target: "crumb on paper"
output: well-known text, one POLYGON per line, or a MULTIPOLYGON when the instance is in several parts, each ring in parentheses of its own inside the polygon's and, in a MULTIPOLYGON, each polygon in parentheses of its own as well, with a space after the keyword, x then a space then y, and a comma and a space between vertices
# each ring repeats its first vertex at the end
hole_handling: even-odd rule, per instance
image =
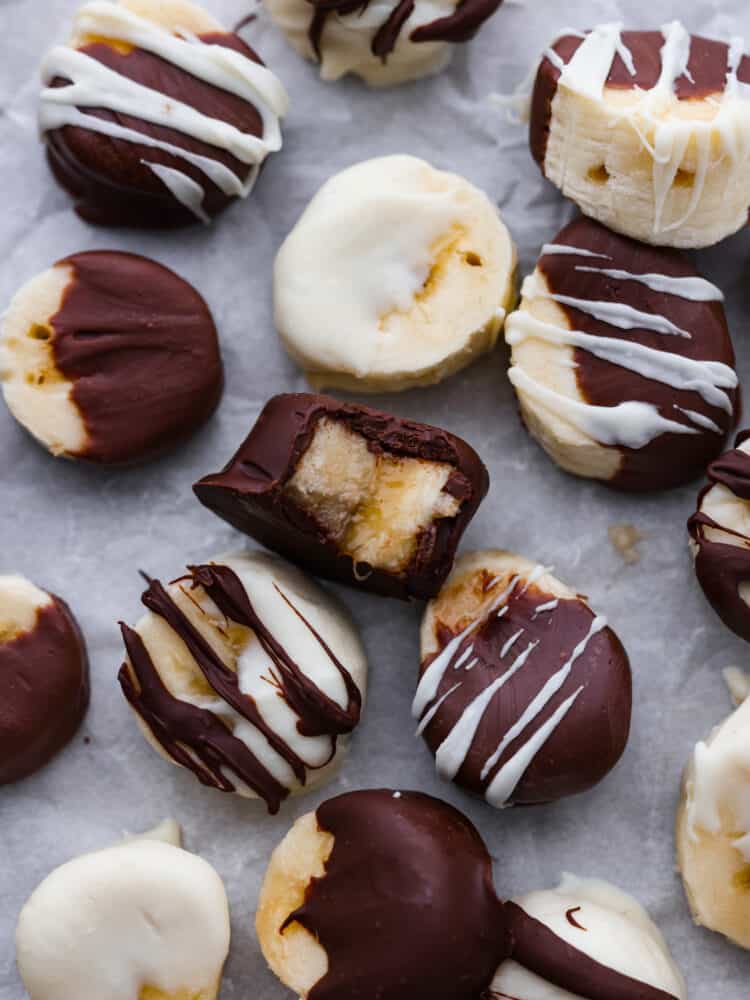
POLYGON ((723 677, 728 689, 733 702, 738 706, 750 696, 750 674, 735 666, 729 666, 722 671, 723 677))
POLYGON ((631 565, 637 564, 640 560, 641 556, 638 545, 645 538, 634 525, 629 523, 610 525, 608 535, 611 543, 626 564, 631 565))

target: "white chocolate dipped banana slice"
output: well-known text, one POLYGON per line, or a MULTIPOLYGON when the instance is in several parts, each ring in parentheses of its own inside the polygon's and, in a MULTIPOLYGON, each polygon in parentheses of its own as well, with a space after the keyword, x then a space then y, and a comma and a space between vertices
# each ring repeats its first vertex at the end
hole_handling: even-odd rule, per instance
POLYGON ((653 244, 690 248, 713 245, 746 225, 750 203, 750 64, 741 36, 725 43, 691 35, 679 22, 671 22, 658 31, 623 31, 620 24, 604 24, 585 34, 569 33, 557 39, 544 53, 536 79, 531 109, 530 138, 532 153, 547 178, 586 213, 612 229, 653 244))
POLYGON ((692 913, 696 923, 724 935, 743 948, 750 949, 750 777, 750 700, 746 700, 722 724, 715 728, 707 741, 698 743, 685 771, 676 827, 678 864, 692 913))
POLYGON ((316 194, 277 254, 274 276, 275 323, 283 344, 315 388, 332 387, 354 391, 394 391, 438 382, 493 348, 515 296, 516 249, 496 209, 484 193, 459 176, 443 172, 414 157, 398 155, 364 161, 334 176, 316 194))
POLYGON ((526 427, 556 463, 573 474, 605 481, 621 490, 642 491, 669 488, 695 479, 722 450, 728 431, 734 426, 738 407, 738 378, 720 290, 702 278, 688 260, 674 250, 653 247, 612 232, 591 219, 581 218, 566 226, 551 243, 544 246, 535 271, 523 284, 520 308, 507 319, 505 337, 512 349, 509 379, 515 388, 526 427))
POLYGON ((31 1000, 216 1000, 230 940, 228 905, 223 883, 212 866, 199 857, 180 848, 179 828, 170 820, 150 833, 75 859, 54 870, 33 893, 20 913, 16 937, 17 962, 31 1000))

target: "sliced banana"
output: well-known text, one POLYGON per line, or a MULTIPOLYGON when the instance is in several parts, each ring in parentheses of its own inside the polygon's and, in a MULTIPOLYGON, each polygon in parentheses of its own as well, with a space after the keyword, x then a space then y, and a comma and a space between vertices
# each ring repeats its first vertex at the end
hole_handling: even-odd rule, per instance
POLYGON ((150 833, 75 859, 54 870, 33 893, 20 913, 16 937, 17 962, 31 1000, 216 1000, 230 939, 228 903, 222 880, 209 863, 179 847, 179 828, 170 820, 150 833))
POLYGON ((315 388, 332 387, 354 391, 394 391, 438 382, 493 348, 515 296, 516 249, 496 209, 484 194, 460 176, 439 171, 415 157, 399 155, 364 161, 334 176, 317 193, 278 252, 274 275, 275 323, 283 343, 315 388))
POLYGON ((698 742, 685 772, 676 826, 678 862, 691 910, 696 923, 724 935, 743 948, 750 949, 750 700, 745 700, 733 714, 714 730, 706 742, 698 742))
POLYGON ((584 35, 569 33, 557 39, 544 53, 538 73, 531 107, 531 147, 546 177, 586 213, 615 230, 650 243, 688 248, 713 245, 746 225, 750 203, 750 63, 740 36, 727 44, 690 35, 679 22, 672 22, 658 31, 621 31, 621 24, 605 24, 584 35))

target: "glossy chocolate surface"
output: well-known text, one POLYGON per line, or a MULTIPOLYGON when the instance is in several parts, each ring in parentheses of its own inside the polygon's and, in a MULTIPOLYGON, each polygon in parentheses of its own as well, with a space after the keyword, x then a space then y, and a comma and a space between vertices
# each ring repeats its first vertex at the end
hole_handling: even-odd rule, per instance
MULTIPOLYGON (((681 278, 699 276, 689 259, 677 251, 647 245, 612 232, 592 219, 578 218, 563 229, 552 242, 607 256, 607 260, 568 254, 543 254, 537 264, 553 294, 596 302, 621 303, 636 310, 666 318, 691 336, 667 335, 643 328, 621 329, 567 304, 558 303, 571 328, 587 334, 635 343, 695 360, 720 362, 734 369, 735 357, 722 304, 717 301, 697 301, 653 289, 640 282, 597 274, 597 269, 616 269, 636 275, 655 274, 681 278), (580 264, 592 270, 577 270, 580 264)), ((734 413, 708 404, 696 390, 681 390, 599 357, 587 350, 575 348, 576 384, 588 404, 608 407, 632 400, 655 405, 664 418, 692 427, 694 434, 664 433, 640 449, 617 448, 624 456, 620 471, 610 484, 624 490, 643 491, 669 488, 699 478, 708 463, 721 452, 727 433, 734 427, 740 411, 740 389, 730 390, 728 394, 734 413), (721 433, 691 421, 684 411, 694 412, 717 426, 721 433)))
POLYGON ((72 396, 84 422, 88 438, 87 450, 76 456, 101 464, 124 464, 150 458, 176 445, 206 421, 219 403, 223 387, 223 371, 215 326, 205 301, 188 283, 158 263, 135 255, 116 252, 92 252, 73 255, 58 263, 71 268, 73 276, 65 291, 59 311, 49 320, 53 334, 50 344, 56 366, 73 385, 72 396))
POLYGON ((750 431, 745 431, 737 436, 734 449, 724 454, 710 465, 707 471, 708 483, 699 495, 696 513, 689 519, 688 528, 691 538, 698 548, 695 560, 696 575, 708 600, 725 625, 746 641, 750 641, 750 608, 740 596, 741 584, 750 584, 750 537, 741 532, 722 526, 700 510, 707 492, 717 486, 723 486, 737 498, 750 502, 750 455, 737 447, 749 438, 750 431), (738 539, 739 546, 706 538, 706 528, 720 530, 738 539))
POLYGON ((310 882, 303 905, 289 916, 283 927, 296 921, 316 937, 328 955, 328 971, 309 993, 309 1000, 350 1000, 354 997, 383 1000, 480 1000, 500 963, 510 956, 502 906, 493 888, 491 859, 477 831, 466 817, 449 805, 422 793, 369 790, 345 794, 324 803, 315 811, 319 828, 334 835, 333 850, 325 865, 325 875, 310 882))
POLYGON ((88 661, 83 637, 69 608, 60 598, 52 597, 52 603, 38 609, 34 628, 7 641, 0 641, 0 785, 17 781, 40 769, 71 740, 78 728, 88 707, 89 695, 88 661))
POLYGON ((204 477, 193 487, 199 500, 230 524, 314 573, 388 596, 426 599, 435 595, 450 571, 458 542, 489 487, 487 470, 473 449, 458 437, 438 428, 401 419, 368 407, 342 403, 330 397, 303 393, 279 395, 267 402, 253 430, 221 473, 204 477), (445 463, 453 468, 445 490, 461 502, 457 516, 440 518, 421 531, 411 563, 398 574, 352 562, 308 512, 302 510, 284 490, 313 437, 318 422, 324 417, 340 423, 365 438, 372 452, 445 463))
MULTIPOLYGON (((590 638, 559 690, 508 744, 484 776, 485 765, 534 700, 586 639, 595 615, 582 599, 555 599, 532 584, 527 590, 520 580, 507 599, 505 614, 493 613, 456 648, 454 661, 444 673, 435 697, 426 707, 423 717, 444 698, 423 735, 433 754, 461 723, 469 706, 506 673, 509 680, 496 690, 483 712, 455 782, 475 794, 483 796, 498 771, 539 732, 565 701, 581 689, 571 708, 533 758, 507 804, 538 804, 585 791, 603 779, 619 760, 628 740, 631 714, 632 686, 628 657, 615 633, 607 627, 590 638)), ((437 637, 440 649, 421 664, 422 674, 453 638, 464 630, 470 619, 458 622, 450 629, 437 621, 437 637)))
MULTIPOLYGON (((57 180, 74 197, 78 214, 87 221, 98 225, 152 228, 168 228, 196 223, 196 215, 174 198, 143 160, 181 171, 205 188, 203 208, 210 217, 216 215, 234 199, 220 190, 199 168, 167 150, 112 137, 77 126, 66 126, 45 134, 50 165, 57 180)), ((242 98, 210 84, 148 51, 131 47, 121 51, 102 41, 84 46, 81 51, 125 77, 193 107, 197 111, 252 135, 263 136, 263 122, 257 109, 242 98)), ((251 167, 221 149, 173 129, 129 115, 100 108, 86 108, 82 111, 226 165, 243 181, 248 178, 251 167)), ((200 35, 202 43, 226 46, 260 64, 259 56, 240 38, 228 32, 200 35)))

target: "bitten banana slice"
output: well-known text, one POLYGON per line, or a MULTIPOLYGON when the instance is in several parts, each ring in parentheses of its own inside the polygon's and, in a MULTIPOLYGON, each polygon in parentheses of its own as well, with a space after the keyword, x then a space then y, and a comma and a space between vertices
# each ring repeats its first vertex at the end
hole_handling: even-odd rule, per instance
POLYGON ((698 743, 685 771, 676 827, 678 865, 695 922, 723 935, 745 949, 750 949, 750 777, 750 700, 746 700, 723 723, 714 729, 707 741, 698 743))
POLYGON ((534 273, 524 281, 520 308, 507 319, 505 337, 512 350, 509 378, 516 391, 524 423, 555 463, 575 475, 602 480, 617 488, 634 491, 665 489, 696 479, 721 451, 728 431, 734 427, 739 407, 738 378, 720 290, 698 275, 691 262, 675 251, 649 246, 612 232, 593 220, 580 217, 543 248, 534 273))
POLYGON ((488 996, 522 1000, 584 1000, 591 997, 642 1000, 686 1000, 687 988, 660 932, 645 910, 635 899, 609 883, 595 879, 582 879, 566 873, 557 889, 532 892, 506 904, 506 917, 514 944, 511 958, 501 965, 493 982, 488 996))
POLYGON ((585 212, 615 230, 650 243, 687 248, 711 246, 747 225, 750 195, 750 61, 742 37, 734 37, 729 44, 693 36, 676 20, 657 31, 622 31, 620 23, 602 25, 585 34, 567 33, 553 42, 542 57, 532 98, 530 140, 532 153, 546 177, 585 212))
POLYGON ((274 277, 275 322, 283 343, 315 388, 334 387, 354 391, 394 391, 438 382, 493 348, 515 296, 516 249, 496 209, 484 193, 459 176, 443 172, 414 157, 398 155, 364 161, 334 176, 321 188, 283 244, 276 259, 274 277))
POLYGON ((468 41, 501 4, 502 0, 415 0, 407 5, 397 0, 362 1, 337 0, 266 0, 265 7, 299 54, 320 64, 320 77, 327 81, 336 80, 349 73, 359 76, 371 87, 386 87, 440 72, 450 61, 454 44, 468 41))
POLYGON ((216 1000, 229 945, 230 933, 228 904, 222 880, 209 863, 179 847, 179 828, 170 820, 148 834, 72 860, 53 871, 32 894, 20 914, 16 937, 17 959, 20 973, 31 1000, 216 1000))

